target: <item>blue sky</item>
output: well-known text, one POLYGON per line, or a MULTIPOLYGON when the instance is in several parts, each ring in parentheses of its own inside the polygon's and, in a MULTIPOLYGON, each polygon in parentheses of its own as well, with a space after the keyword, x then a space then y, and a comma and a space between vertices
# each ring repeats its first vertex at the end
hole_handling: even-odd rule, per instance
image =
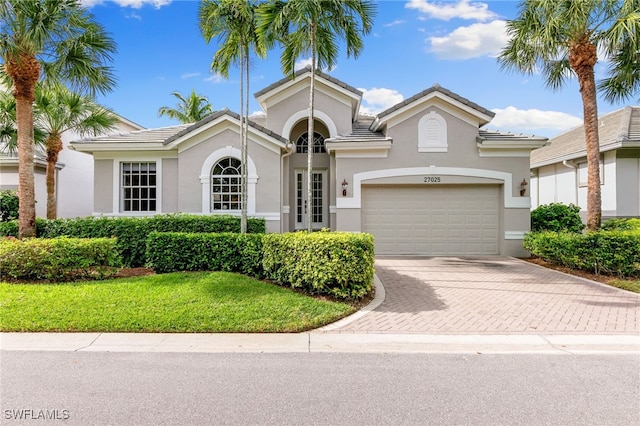
MULTIPOLYGON (((582 105, 577 82, 572 80, 561 91, 553 92, 545 88, 544 82, 537 75, 529 76, 500 70, 495 57, 506 42, 505 20, 517 18, 517 1, 476 1, 466 0, 444 1, 412 0, 408 1, 379 1, 373 32, 366 37, 364 50, 356 60, 342 55, 336 67, 329 74, 363 91, 364 95, 362 110, 371 113, 379 112, 437 83, 446 88, 497 113, 487 128, 551 137, 582 123, 582 105)), ((119 82, 114 91, 100 98, 100 102, 126 118, 149 128, 178 124, 170 119, 157 117, 158 107, 177 105, 170 93, 176 91, 186 95, 194 89, 209 99, 215 109, 227 108, 239 112, 239 71, 233 68, 228 81, 212 73, 209 67, 217 46, 215 41, 207 46, 200 34, 197 19, 199 2, 168 0, 82 0, 98 21, 106 27, 119 45, 113 64, 119 82)), ((251 94, 284 77, 280 65, 279 51, 271 51, 265 60, 254 59, 251 70, 251 94)), ((599 99, 599 113, 603 114, 621 108, 623 104, 612 105, 599 99)), ((596 78, 603 75, 606 65, 600 62, 596 67, 596 78)), ((252 95, 250 110, 255 114, 261 110, 252 95)), ((299 58, 302 67, 306 58, 299 58)))

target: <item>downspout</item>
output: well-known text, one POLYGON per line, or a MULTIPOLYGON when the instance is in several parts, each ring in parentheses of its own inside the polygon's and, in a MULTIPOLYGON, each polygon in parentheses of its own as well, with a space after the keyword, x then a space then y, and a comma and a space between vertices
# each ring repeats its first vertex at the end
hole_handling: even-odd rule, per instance
POLYGON ((286 152, 281 157, 281 162, 280 175, 283 180, 281 183, 281 187, 280 192, 281 193, 280 200, 281 219, 280 222, 280 233, 284 233, 284 213, 283 209, 284 205, 284 188, 282 184, 284 181, 284 164, 285 158, 289 156, 294 153, 295 149, 295 144, 288 142, 285 148, 286 152))
POLYGON ((578 189, 579 185, 578 178, 579 180, 578 174, 576 170, 577 166, 568 160, 563 160, 562 163, 564 166, 573 170, 574 170, 574 201, 574 205, 578 206, 578 189))

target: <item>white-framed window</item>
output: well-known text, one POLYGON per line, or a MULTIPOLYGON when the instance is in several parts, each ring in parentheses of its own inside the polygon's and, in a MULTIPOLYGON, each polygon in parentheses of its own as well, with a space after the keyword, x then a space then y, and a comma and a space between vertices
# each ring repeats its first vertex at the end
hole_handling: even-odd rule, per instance
MULTIPOLYGON (((314 132, 313 153, 326 153, 325 142, 324 144, 325 137, 318 132, 314 132)), ((308 132, 305 132, 297 139, 296 144, 296 153, 308 153, 309 137, 308 132)))
POLYGON ((241 204, 242 196, 241 192, 242 176, 242 168, 240 159, 232 157, 227 157, 218 161, 213 167, 211 173, 211 211, 237 211, 241 210, 241 204))
POLYGON ((158 207, 157 190, 157 181, 158 179, 156 162, 128 161, 120 163, 120 212, 156 212, 158 207))
POLYGON ((418 125, 418 152, 447 152, 448 148, 447 131, 447 124, 444 118, 434 111, 432 111, 420 118, 418 125))

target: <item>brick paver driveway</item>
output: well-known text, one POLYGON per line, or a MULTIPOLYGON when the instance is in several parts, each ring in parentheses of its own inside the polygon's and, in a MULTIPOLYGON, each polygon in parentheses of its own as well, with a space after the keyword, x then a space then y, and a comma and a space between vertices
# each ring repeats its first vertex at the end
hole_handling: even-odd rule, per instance
POLYGON ((333 332, 376 333, 483 334, 521 333, 528 334, 640 334, 640 295, 635 294, 564 274, 516 259, 503 257, 473 258, 438 257, 434 258, 377 258, 375 270, 385 289, 386 295, 384 302, 373 311, 333 332))

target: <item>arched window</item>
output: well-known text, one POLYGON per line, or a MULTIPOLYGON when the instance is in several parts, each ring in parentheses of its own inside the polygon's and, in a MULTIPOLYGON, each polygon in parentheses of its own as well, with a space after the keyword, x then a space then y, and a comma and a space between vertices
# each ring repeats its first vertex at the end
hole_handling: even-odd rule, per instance
POLYGON ((241 210, 241 184, 242 180, 241 171, 241 161, 232 157, 227 157, 220 160, 213 166, 211 174, 211 189, 212 193, 211 202, 211 211, 220 211, 241 210))
MULTIPOLYGON (((314 136, 313 153, 326 153, 326 150, 324 142, 325 138, 319 132, 314 132, 314 136)), ((297 139, 296 144, 296 153, 308 153, 308 132, 305 132, 297 139)))

